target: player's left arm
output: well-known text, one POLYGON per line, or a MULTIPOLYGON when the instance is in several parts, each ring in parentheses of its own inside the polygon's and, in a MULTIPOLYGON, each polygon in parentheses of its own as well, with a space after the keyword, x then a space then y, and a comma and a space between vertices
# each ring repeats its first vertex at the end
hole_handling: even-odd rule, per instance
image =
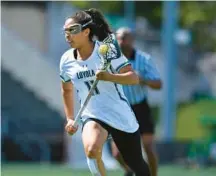
POLYGON ((132 68, 130 63, 128 61, 124 56, 119 57, 121 58, 112 61, 111 67, 112 73, 106 72, 108 71, 100 71, 102 70, 97 71, 96 76, 97 79, 100 80, 114 82, 118 84, 129 84, 127 85, 139 84, 139 78, 137 74, 136 74, 132 68))
POLYGON ((124 84, 128 85, 139 84, 139 78, 138 76, 134 71, 131 66, 132 65, 127 65, 123 67, 119 70, 119 72, 115 74, 110 74, 109 79, 112 82, 114 82, 118 84, 124 84))

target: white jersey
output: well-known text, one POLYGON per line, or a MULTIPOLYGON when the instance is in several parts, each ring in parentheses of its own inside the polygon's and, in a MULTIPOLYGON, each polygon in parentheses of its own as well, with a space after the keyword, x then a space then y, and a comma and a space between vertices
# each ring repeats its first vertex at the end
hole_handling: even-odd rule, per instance
MULTIPOLYGON (((104 81, 99 81, 94 93, 89 102, 82 114, 82 120, 84 121, 88 118, 94 118, 99 120, 119 130, 131 133, 135 132, 138 128, 138 124, 134 114, 123 92, 122 86, 118 84, 112 82, 104 81)), ((101 59, 99 55, 98 50, 100 44, 97 40, 95 43, 94 49, 91 55, 88 59, 84 61, 75 59, 74 53, 75 49, 70 49, 64 53, 61 59, 60 64, 60 76, 64 82, 71 81, 76 89, 78 93, 80 99, 81 107, 87 96, 91 86, 95 79, 95 74, 98 69, 101 65, 101 59)), ((111 67, 113 70, 108 71, 117 71, 128 64, 130 63, 128 61, 123 55, 117 59, 111 61, 111 67)))

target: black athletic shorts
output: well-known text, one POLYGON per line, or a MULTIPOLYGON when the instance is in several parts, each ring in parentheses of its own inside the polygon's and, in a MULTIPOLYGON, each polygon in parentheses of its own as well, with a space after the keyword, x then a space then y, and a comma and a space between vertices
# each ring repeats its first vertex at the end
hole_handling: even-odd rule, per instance
POLYGON ((89 118, 85 120, 82 124, 82 130, 83 132, 83 128, 86 123, 90 121, 94 121, 101 125, 103 128, 107 130, 108 134, 109 135, 110 135, 109 128, 113 128, 111 127, 105 123, 101 121, 98 119, 93 118, 89 118))
POLYGON ((153 117, 152 117, 150 108, 146 99, 144 100, 138 104, 134 105, 131 106, 133 110, 138 122, 140 127, 139 128, 141 134, 154 134, 155 130, 155 123, 153 117))

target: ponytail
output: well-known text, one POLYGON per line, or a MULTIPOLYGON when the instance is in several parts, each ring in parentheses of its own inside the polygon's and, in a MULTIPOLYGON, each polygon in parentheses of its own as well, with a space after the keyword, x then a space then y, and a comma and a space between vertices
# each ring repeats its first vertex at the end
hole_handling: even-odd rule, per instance
POLYGON ((93 35, 94 35, 99 39, 97 40, 102 41, 109 36, 112 32, 107 22, 102 14, 99 10, 92 8, 90 9, 85 11, 86 13, 90 15, 93 21, 94 25, 93 35))

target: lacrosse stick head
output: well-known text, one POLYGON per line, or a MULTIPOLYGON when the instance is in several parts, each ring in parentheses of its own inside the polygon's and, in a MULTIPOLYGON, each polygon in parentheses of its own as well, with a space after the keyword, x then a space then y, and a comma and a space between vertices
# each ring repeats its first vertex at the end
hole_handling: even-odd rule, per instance
POLYGON ((111 60, 106 59, 108 58, 109 46, 106 44, 101 44, 99 47, 99 52, 101 59, 101 65, 99 69, 103 70, 106 69, 107 65, 111 63, 111 60))
POLYGON ((101 44, 99 48, 99 52, 103 57, 107 57, 108 52, 109 48, 110 47, 106 44, 102 44, 102 46, 101 44))
POLYGON ((110 34, 107 38, 105 38, 99 48, 99 52, 100 54, 103 58, 105 60, 108 62, 111 62, 111 60, 118 59, 121 55, 120 47, 119 47, 118 43, 114 34, 110 34))

